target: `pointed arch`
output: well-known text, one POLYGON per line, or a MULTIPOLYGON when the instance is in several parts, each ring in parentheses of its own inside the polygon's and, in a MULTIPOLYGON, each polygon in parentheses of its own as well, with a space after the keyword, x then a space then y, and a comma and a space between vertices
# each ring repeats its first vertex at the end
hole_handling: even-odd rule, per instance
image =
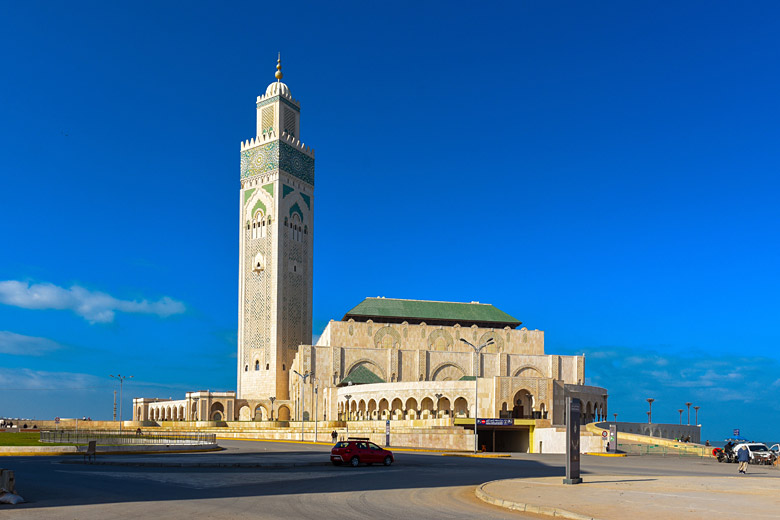
POLYGON ((544 376, 539 369, 533 366, 529 365, 525 365, 520 367, 513 373, 513 377, 522 377, 539 378, 543 378, 544 376))

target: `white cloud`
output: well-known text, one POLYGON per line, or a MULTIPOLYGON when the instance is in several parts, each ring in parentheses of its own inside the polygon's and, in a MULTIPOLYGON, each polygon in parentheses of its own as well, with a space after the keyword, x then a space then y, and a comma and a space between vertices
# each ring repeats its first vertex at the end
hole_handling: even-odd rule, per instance
POLYGON ((47 338, 22 335, 8 331, 0 331, 0 354, 39 356, 52 351, 62 348, 60 344, 47 338))
MULTIPOLYGON (((14 390, 67 390, 97 388, 110 386, 111 381, 88 374, 79 373, 39 371, 23 368, 14 369, 0 368, 0 387, 3 391, 14 390)), ((30 402, 27 406, 34 407, 34 403, 30 402)))
POLYGON ((157 301, 140 300, 121 300, 102 292, 90 291, 82 287, 75 285, 67 289, 49 283, 31 284, 10 280, 0 282, 0 303, 30 309, 48 309, 71 310, 91 322, 108 323, 114 320, 115 312, 154 314, 161 317, 184 313, 185 305, 166 296, 157 301))

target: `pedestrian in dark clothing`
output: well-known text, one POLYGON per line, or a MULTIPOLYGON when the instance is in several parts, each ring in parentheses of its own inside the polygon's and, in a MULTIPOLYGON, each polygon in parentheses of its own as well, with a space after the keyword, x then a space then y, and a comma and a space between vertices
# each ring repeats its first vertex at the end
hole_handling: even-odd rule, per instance
POLYGON ((334 429, 331 434, 332 442, 334 442, 335 443, 338 437, 338 435, 336 431, 334 429))
POLYGON ((746 475, 747 470, 747 466, 750 459, 748 448, 744 445, 737 451, 737 457, 739 464, 739 472, 746 475))

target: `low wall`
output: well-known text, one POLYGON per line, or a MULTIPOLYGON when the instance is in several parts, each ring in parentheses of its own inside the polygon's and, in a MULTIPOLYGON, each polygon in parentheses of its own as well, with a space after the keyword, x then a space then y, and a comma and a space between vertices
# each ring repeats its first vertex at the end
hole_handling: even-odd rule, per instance
MULTIPOLYGON (((459 427, 433 428, 422 428, 396 427, 391 429, 390 438, 390 446, 429 449, 452 450, 469 450, 474 446, 473 434, 459 427)), ((313 424, 305 422, 302 434, 300 423, 291 423, 290 427, 271 429, 267 428, 252 430, 239 428, 235 429, 230 428, 217 430, 213 430, 219 438, 232 439, 258 439, 298 441, 302 440, 311 442, 315 440, 315 433, 313 424)), ((348 428, 344 426, 317 429, 316 441, 326 443, 332 442, 331 434, 335 430, 340 440, 349 437, 364 437, 381 446, 385 446, 385 426, 383 421, 358 421, 349 423, 348 428), (381 427, 370 424, 381 422, 381 427)))
MULTIPOLYGON (((212 451, 220 448, 216 444, 210 445, 135 445, 113 446, 96 446, 96 452, 99 454, 120 454, 143 453, 153 453, 158 452, 162 453, 175 452, 206 451, 212 451)), ((0 446, 0 456, 57 455, 76 455, 81 454, 86 451, 87 446, 0 446)))
MULTIPOLYGON (((707 447, 697 443, 682 443, 674 440, 649 436, 621 431, 618 425, 617 439, 619 445, 624 444, 635 444, 647 446, 657 446, 665 449, 663 450, 637 450, 637 454, 663 454, 668 451, 672 453, 679 453, 704 457, 712 456, 712 447, 707 447)), ((607 428, 602 427, 610 423, 591 423, 586 426, 587 430, 598 435, 607 428)))
POLYGON ((665 423, 645 423, 604 421, 596 424, 597 428, 608 429, 611 424, 617 424, 618 432, 634 434, 661 439, 666 439, 671 440, 682 439, 690 436, 690 442, 696 443, 700 443, 700 438, 701 426, 685 425, 665 423))
MULTIPOLYGON (((566 432, 565 428, 535 428, 533 439, 534 440, 533 453, 553 453, 557 454, 566 453, 566 432)), ((580 445, 580 453, 605 452, 605 444, 600 435, 591 434, 581 428, 580 445)))

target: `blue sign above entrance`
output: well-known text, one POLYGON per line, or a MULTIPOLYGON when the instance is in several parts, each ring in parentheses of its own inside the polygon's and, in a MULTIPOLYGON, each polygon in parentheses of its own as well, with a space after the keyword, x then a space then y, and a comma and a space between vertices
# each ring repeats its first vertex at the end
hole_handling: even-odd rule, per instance
POLYGON ((491 426, 510 426, 514 425, 514 419, 477 419, 477 423, 480 425, 491 426))

